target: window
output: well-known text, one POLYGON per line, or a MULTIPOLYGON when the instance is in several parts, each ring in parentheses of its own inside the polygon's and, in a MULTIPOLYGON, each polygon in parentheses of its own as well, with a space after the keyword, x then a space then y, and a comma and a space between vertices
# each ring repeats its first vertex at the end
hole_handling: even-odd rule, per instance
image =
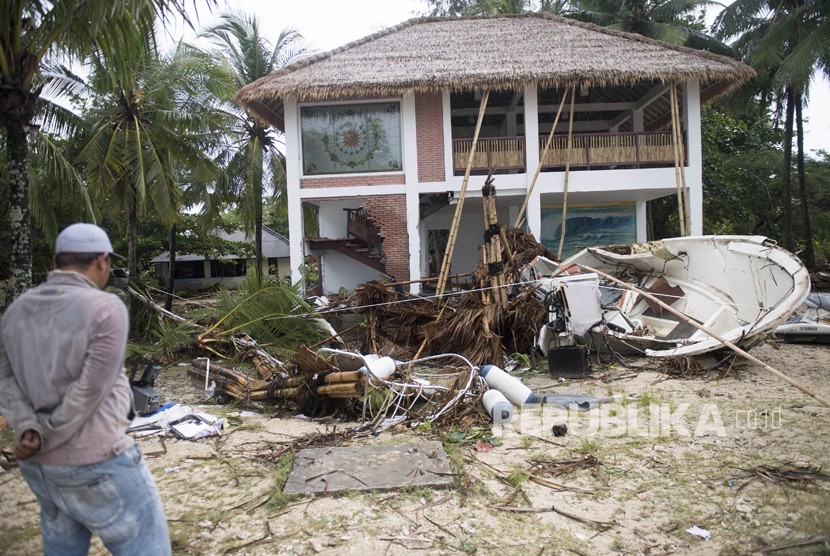
POLYGON ((174 269, 174 279, 204 278, 204 260, 198 260, 196 261, 192 261, 176 262, 174 269))
POLYGON ((211 261, 211 277, 233 277, 244 276, 246 273, 246 260, 242 259, 238 259, 234 262, 229 262, 211 261))
POLYGON ((400 105, 396 102, 301 107, 301 120, 304 175, 402 171, 400 105))

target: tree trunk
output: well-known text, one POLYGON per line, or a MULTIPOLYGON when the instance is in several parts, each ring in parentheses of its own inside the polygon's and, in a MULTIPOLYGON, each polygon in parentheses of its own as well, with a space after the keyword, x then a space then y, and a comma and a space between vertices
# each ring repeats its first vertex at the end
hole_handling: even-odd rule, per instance
POLYGON ((804 153, 803 138, 802 103, 803 99, 801 91, 796 94, 795 115, 797 147, 797 172, 804 243, 805 243, 803 259, 806 266, 811 269, 815 266, 815 258, 809 210, 809 205, 805 181, 804 153))
POLYGON ((165 309, 168 311, 172 311, 172 304, 174 291, 175 271, 177 230, 177 225, 173 224, 170 229, 169 236, 169 267, 167 285, 166 289, 167 293, 165 304, 165 309))
POLYGON ((32 275, 32 235, 29 205, 28 152, 28 139, 25 131, 20 124, 12 123, 6 127, 6 137, 8 154, 9 206, 9 221, 11 245, 11 279, 6 291, 5 302, 7 306, 17 297, 31 287, 32 275))
MULTIPOLYGON (((126 208, 127 214, 128 254, 128 265, 129 279, 135 282, 138 278, 137 249, 136 245, 138 222, 136 190, 134 185, 130 184, 126 184, 127 190, 126 208)), ((130 297, 129 309, 131 327, 135 321, 139 303, 134 297, 130 297)))
POLYGON ((261 287, 263 275, 262 260, 263 255, 262 248, 263 205, 263 177, 262 166, 264 158, 264 151, 257 153, 260 155, 259 162, 253 176, 253 185, 255 217, 255 276, 257 285, 261 287))
POLYGON ((784 155, 783 182, 784 237, 785 237, 785 248, 793 253, 795 251, 792 222, 792 185, 791 181, 792 159, 792 148, 793 126, 795 101, 793 91, 791 87, 787 87, 786 92, 787 104, 785 126, 784 155))
POLYGON ((260 186, 259 193, 255 199, 256 207, 256 212, 255 216, 256 220, 255 225, 255 255, 256 281, 258 286, 262 285, 263 272, 262 263, 263 254, 262 249, 262 228, 263 216, 262 212, 263 206, 261 188, 260 186))

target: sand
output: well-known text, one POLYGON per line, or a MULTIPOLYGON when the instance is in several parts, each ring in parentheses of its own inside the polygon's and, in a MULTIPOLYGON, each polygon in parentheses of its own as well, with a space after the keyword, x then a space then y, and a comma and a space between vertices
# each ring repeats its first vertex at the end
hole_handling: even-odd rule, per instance
MULTIPOLYGON (((633 368, 595 366, 593 378, 560 382, 544 372, 522 378, 536 391, 617 396, 620 401, 589 413, 568 413, 528 408, 508 428, 403 430, 352 439, 343 444, 410 442, 428 438, 442 440, 453 464, 455 487, 448 490, 421 489, 287 498, 279 488, 291 466, 287 443, 306 434, 339 432, 354 423, 259 415, 242 417, 220 437, 195 441, 149 438, 138 440, 160 488, 176 554, 403 554, 407 553, 552 554, 741 554, 830 535, 830 481, 826 472, 799 485, 753 478, 748 471, 760 465, 777 467, 789 462, 830 469, 830 410, 759 368, 743 363, 735 364, 724 378, 715 372, 687 378, 669 378, 654 361, 636 360, 633 368), (595 457, 599 464, 559 476, 542 477, 547 486, 528 479, 533 464, 595 457), (565 437, 553 437, 550 425, 564 420, 570 429, 565 437), (712 536, 706 541, 686 531, 695 524, 712 536)), ((38 525, 38 504, 15 469, 0 474, 0 554, 34 554, 42 551, 38 525)), ((830 399, 830 347, 783 344, 771 341, 751 353, 830 399)), ((189 382, 181 366, 164 369, 156 383, 168 398, 191 405, 202 403, 200 390, 189 382)), ((241 408, 203 404, 200 409, 222 416, 241 408)), ((816 544, 782 554, 814 554, 828 549, 816 544)), ((96 539, 92 554, 107 553, 96 539)))

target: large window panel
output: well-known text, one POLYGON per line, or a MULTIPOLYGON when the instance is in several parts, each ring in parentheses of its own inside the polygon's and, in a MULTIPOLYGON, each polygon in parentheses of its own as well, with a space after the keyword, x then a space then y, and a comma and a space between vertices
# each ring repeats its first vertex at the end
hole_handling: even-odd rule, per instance
POLYGON ((395 102, 301 107, 301 122, 304 175, 402 171, 400 103, 395 102))

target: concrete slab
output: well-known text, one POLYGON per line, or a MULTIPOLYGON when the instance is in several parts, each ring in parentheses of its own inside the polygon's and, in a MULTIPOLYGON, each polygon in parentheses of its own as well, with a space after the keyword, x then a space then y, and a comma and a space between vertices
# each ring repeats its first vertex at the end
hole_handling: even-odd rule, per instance
POLYGON ((345 491, 388 490, 410 487, 452 488, 453 478, 447 455, 439 441, 426 441, 402 444, 317 448, 302 449, 295 459, 293 469, 284 487, 285 493, 313 494, 345 491))

